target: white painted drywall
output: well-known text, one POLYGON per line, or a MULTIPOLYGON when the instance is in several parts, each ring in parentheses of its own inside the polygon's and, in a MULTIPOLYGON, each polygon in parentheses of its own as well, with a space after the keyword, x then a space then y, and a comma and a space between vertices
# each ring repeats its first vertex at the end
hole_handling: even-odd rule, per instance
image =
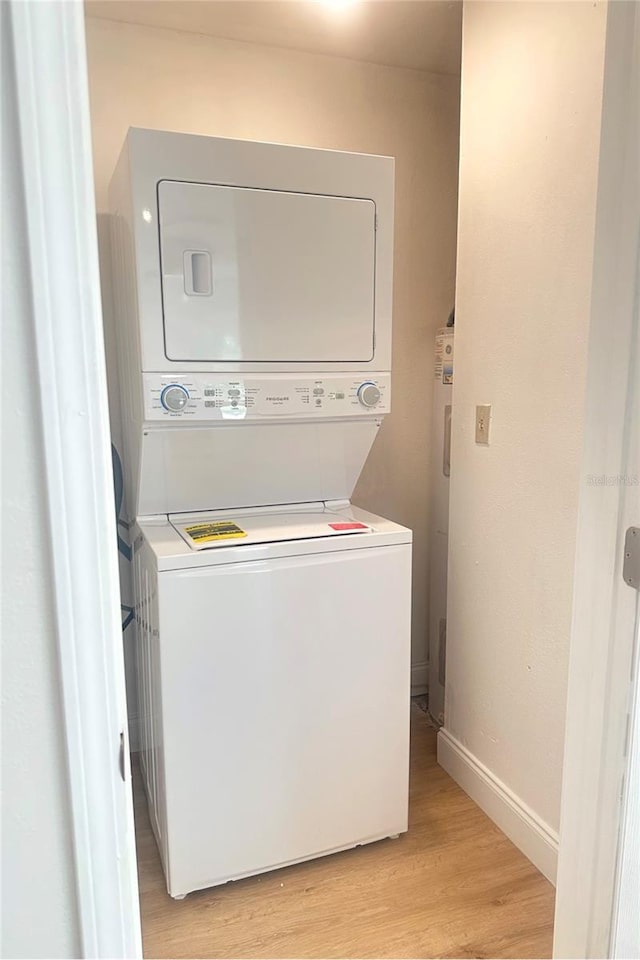
POLYGON ((3 501, 2 548, 2 847, 1 952, 3 957, 75 957, 80 949, 62 710, 55 630, 43 450, 30 293, 31 280, 26 251, 26 226, 15 105, 15 88, 7 4, 2 4, 2 159, 3 183, 2 290, 2 479, 3 501))
POLYGON ((479 763, 553 834, 558 828, 586 365, 586 342, 589 322, 602 93, 606 3, 507 3, 475 2, 464 5, 460 193, 456 306, 456 362, 452 446, 447 663, 445 728, 479 763), (492 404, 491 445, 474 444, 475 404, 492 404))
MULTIPOLYGON (((355 493, 354 502, 412 528, 415 534, 413 636, 414 677, 426 679, 429 494, 429 436, 431 420, 433 342, 436 328, 445 322, 453 302, 455 251, 459 90, 457 78, 174 31, 88 18, 87 37, 98 211, 106 212, 108 183, 128 127, 136 125, 204 134, 277 141, 344 150, 386 154, 396 156, 396 202, 393 388, 393 411, 383 425, 355 493)), ((106 279, 108 262, 106 218, 100 217, 101 258, 106 279)), ((109 295, 105 285, 105 318, 109 316, 109 295)))

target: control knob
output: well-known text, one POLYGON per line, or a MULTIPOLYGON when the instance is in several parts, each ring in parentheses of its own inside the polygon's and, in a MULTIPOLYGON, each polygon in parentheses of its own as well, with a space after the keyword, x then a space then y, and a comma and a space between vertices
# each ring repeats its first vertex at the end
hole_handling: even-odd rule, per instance
POLYGON ((367 408, 371 408, 376 406, 380 400, 381 394, 379 389, 373 382, 365 382, 358 388, 357 393, 358 398, 361 404, 367 408))
POLYGON ((172 413, 181 413, 184 409, 189 399, 189 394, 186 388, 178 384, 170 384, 162 390, 160 398, 162 406, 168 411, 172 413))

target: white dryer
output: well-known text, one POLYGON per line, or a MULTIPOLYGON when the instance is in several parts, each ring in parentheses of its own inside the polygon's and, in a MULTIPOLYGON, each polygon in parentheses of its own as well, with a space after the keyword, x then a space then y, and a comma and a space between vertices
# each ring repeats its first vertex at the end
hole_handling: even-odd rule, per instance
POLYGON ((153 822, 171 896, 400 833, 407 829, 411 547, 411 531, 351 506, 351 494, 390 401, 393 198, 393 160, 386 158, 131 129, 112 182, 110 194, 123 425, 126 507, 132 523, 139 694, 143 717, 141 763, 153 822))

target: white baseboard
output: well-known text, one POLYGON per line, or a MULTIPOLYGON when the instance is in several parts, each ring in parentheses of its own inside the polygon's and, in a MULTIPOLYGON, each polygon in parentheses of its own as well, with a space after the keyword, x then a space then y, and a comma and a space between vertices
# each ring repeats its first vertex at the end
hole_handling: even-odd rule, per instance
POLYGON ((558 835, 517 796, 453 736, 444 727, 438 733, 438 762, 447 772, 540 871, 545 877, 555 884, 556 878, 558 850, 558 835))
POLYGON ((412 695, 422 694, 426 692, 428 687, 428 663, 425 661, 412 664, 411 669, 411 691, 412 695))

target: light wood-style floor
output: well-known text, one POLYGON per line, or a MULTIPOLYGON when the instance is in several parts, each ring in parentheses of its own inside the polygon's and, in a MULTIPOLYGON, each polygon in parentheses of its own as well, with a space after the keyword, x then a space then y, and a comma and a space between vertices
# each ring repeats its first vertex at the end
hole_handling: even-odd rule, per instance
POLYGON ((391 957, 542 958, 551 957, 554 889, 436 763, 436 738, 423 713, 413 706, 410 830, 400 837, 189 895, 183 902, 169 899, 150 826, 139 771, 134 778, 134 785, 144 950, 145 958, 387 958, 391 957))

